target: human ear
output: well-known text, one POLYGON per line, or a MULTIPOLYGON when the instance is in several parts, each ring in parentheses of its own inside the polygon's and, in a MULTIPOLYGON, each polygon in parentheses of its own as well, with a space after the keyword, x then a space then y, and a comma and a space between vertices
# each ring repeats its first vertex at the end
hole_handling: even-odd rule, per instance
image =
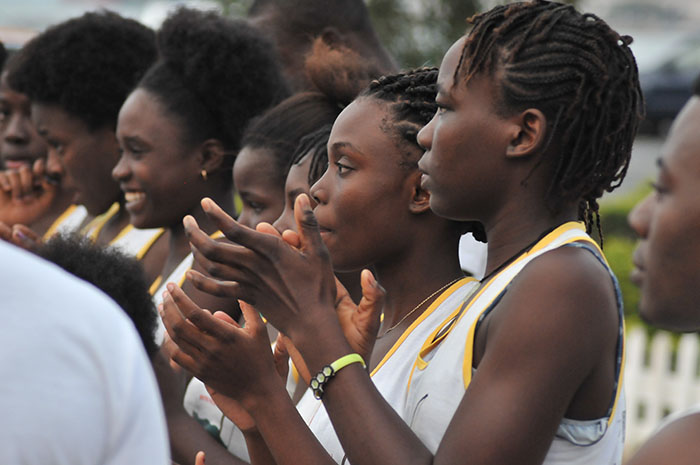
POLYGON ((201 143, 198 154, 198 161, 201 169, 209 173, 215 172, 220 168, 223 163, 225 155, 225 151, 222 142, 216 139, 209 139, 201 143))
POLYGON ((420 214, 430 210, 430 193, 421 187, 421 173, 417 171, 409 176, 409 185, 412 190, 412 194, 409 205, 410 212, 414 214, 420 214))
POLYGON ((506 156, 513 158, 530 156, 537 153, 542 150, 545 142, 547 129, 547 121, 545 116, 539 109, 527 109, 512 118, 512 129, 511 140, 506 150, 506 156))

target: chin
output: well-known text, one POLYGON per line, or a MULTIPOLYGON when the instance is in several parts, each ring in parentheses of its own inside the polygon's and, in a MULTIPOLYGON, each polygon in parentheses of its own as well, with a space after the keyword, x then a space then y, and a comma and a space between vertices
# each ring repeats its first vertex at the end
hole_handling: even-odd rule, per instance
POLYGON ((645 301, 643 297, 639 307, 639 315, 644 322, 657 328, 669 331, 681 333, 690 332, 696 332, 700 331, 700 310, 687 308, 686 306, 669 303, 663 305, 645 301), (685 307, 686 311, 682 311, 685 307))

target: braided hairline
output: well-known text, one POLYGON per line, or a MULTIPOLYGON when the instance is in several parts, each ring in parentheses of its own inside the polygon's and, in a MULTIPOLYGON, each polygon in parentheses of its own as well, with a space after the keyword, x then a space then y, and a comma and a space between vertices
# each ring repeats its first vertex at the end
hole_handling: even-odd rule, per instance
POLYGON ((598 210, 597 198, 619 186, 628 168, 633 140, 641 114, 642 100, 635 61, 628 46, 631 42, 630 37, 620 36, 595 15, 580 15, 573 7, 541 0, 530 3, 519 3, 497 7, 484 14, 470 19, 475 25, 464 46, 454 77, 455 81, 462 78, 467 82, 476 75, 498 75, 504 111, 522 110, 534 105, 546 114, 550 128, 544 153, 554 141, 561 153, 551 155, 555 170, 545 198, 552 210, 557 210, 562 202, 581 199, 580 214, 590 230, 598 210))
POLYGON ((436 101, 438 68, 424 67, 393 75, 383 76, 372 81, 361 96, 374 98, 388 103, 393 121, 385 127, 398 136, 400 148, 408 146, 410 150, 403 150, 405 159, 401 164, 408 168, 415 168, 419 157, 423 150, 417 143, 417 134, 431 119, 437 111, 436 101))

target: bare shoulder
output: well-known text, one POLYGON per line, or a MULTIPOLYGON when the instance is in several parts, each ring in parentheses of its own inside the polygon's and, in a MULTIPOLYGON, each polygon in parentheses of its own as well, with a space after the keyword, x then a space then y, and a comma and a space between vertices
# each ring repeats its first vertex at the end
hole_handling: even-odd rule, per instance
POLYGON ((619 326, 616 296, 610 275, 603 265, 590 251, 577 247, 562 247, 539 256, 527 265, 512 282, 503 298, 489 318, 484 349, 489 350, 492 342, 506 339, 512 347, 527 346, 530 352, 537 349, 553 358, 558 354, 570 363, 581 363, 582 368, 594 364, 602 352, 615 345, 619 326))
POLYGON ((643 445, 637 453, 628 463, 628 465, 655 465, 667 463, 677 465, 696 465, 700 456, 700 443, 698 439, 700 435, 700 412, 680 418, 670 423, 643 445))

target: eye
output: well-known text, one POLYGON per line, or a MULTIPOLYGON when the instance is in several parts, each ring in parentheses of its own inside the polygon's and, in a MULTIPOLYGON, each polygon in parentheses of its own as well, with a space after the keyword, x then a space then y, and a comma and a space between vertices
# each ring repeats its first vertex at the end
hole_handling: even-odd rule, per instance
POLYGON ((252 201, 247 201, 248 207, 253 210, 258 214, 262 213, 266 208, 267 207, 263 204, 258 202, 252 201))
POLYGON ((342 176, 347 174, 354 169, 340 162, 335 162, 335 165, 337 169, 338 174, 342 176))
POLYGON ((653 182, 652 181, 651 186, 655 192, 657 198, 663 197, 664 195, 668 193, 668 188, 663 185, 662 183, 658 182, 653 182))

